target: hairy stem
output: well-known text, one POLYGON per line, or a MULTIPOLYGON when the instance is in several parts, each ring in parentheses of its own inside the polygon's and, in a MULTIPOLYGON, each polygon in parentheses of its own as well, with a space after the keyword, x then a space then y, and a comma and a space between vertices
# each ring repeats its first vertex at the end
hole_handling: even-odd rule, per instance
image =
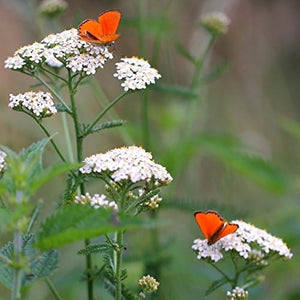
POLYGON ((33 77, 37 79, 40 82, 55 96, 65 108, 68 113, 72 113, 70 109, 67 104, 66 104, 62 98, 48 83, 41 77, 36 74, 34 74, 33 77))
MULTIPOLYGON (((21 229, 17 228, 16 228, 14 232, 14 237, 13 242, 14 250, 13 267, 14 265, 13 276, 13 283, 11 296, 11 300, 14 300, 21 299, 21 288, 23 272, 21 266, 21 259, 23 242, 21 229)), ((23 194, 22 190, 21 192, 19 189, 16 193, 16 200, 19 205, 22 202, 23 194)))
POLYGON ((112 107, 124 97, 128 92, 124 92, 117 97, 101 112, 95 119, 86 129, 84 133, 84 136, 86 136, 90 134, 93 128, 107 112, 112 107))
POLYGON ((116 266, 115 264, 116 270, 115 269, 116 274, 116 287, 115 300, 121 300, 122 292, 122 284, 121 280, 122 270, 122 253, 123 235, 123 231, 118 231, 116 241, 119 249, 115 250, 116 256, 116 266))
MULTIPOLYGON (((57 146, 53 139, 51 138, 50 141, 50 142, 58 155, 63 162, 66 162, 66 160, 57 146)), ((41 128, 46 135, 46 136, 50 137, 52 137, 51 136, 49 132, 39 119, 35 117, 33 117, 34 119, 41 128)))
POLYGON ((45 279, 45 281, 51 292, 54 298, 54 299, 58 300, 62 300, 62 299, 58 293, 58 292, 52 282, 47 276, 45 279))
MULTIPOLYGON (((69 77, 68 86, 70 96, 70 100, 72 109, 72 114, 74 125, 76 137, 77 159, 78 162, 81 162, 83 158, 83 137, 81 133, 80 124, 76 105, 74 96, 77 90, 73 87, 71 73, 72 72, 68 71, 68 79, 69 77)), ((92 300, 94 299, 93 290, 93 281, 94 281, 93 277, 91 273, 92 267, 92 258, 91 254, 87 254, 89 255, 86 255, 86 262, 87 284, 87 288, 88 300, 92 300)), ((85 187, 84 183, 80 183, 78 194, 84 194, 85 192, 85 187)), ((86 238, 85 243, 86 248, 90 243, 90 240, 86 238)))

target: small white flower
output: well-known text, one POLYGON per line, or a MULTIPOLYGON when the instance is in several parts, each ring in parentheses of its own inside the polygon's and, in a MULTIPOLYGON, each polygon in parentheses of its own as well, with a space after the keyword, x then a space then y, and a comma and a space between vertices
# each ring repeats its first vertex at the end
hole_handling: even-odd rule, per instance
POLYGON ((23 94, 18 94, 16 95, 10 94, 9 98, 9 102, 8 107, 18 110, 26 109, 31 112, 38 117, 48 117, 58 112, 57 111, 53 101, 52 95, 47 92, 35 92, 31 91, 23 94))
POLYGON ((130 58, 122 58, 120 62, 116 63, 116 68, 117 72, 113 75, 120 80, 124 80, 121 85, 125 91, 132 90, 141 89, 145 89, 147 85, 155 83, 155 79, 161 78, 161 76, 156 69, 151 67, 149 63, 143 59, 135 57, 130 58))
POLYGON ((116 182, 124 181, 128 180, 134 183, 141 181, 145 181, 149 182, 153 179, 157 185, 167 184, 172 181, 172 177, 167 171, 165 167, 155 163, 152 159, 152 155, 144 150, 143 148, 135 146, 116 148, 105 153, 96 154, 84 159, 84 166, 79 171, 84 174, 107 174, 107 171, 112 179, 116 182))
POLYGON ((248 297, 248 291, 243 289, 244 288, 236 287, 231 291, 227 291, 226 296, 227 296, 226 299, 229 300, 240 300, 247 299, 248 297))
POLYGON ((1 178, 1 174, 5 171, 7 165, 6 164, 5 159, 7 155, 4 151, 0 150, 0 176, 1 178))
POLYGON ((17 55, 18 56, 8 57, 5 61, 5 68, 12 69, 22 69, 23 67, 26 63, 24 60, 24 59, 17 55))
POLYGON ((82 204, 83 205, 88 204, 95 208, 96 209, 103 208, 107 209, 111 209, 115 211, 118 211, 118 207, 115 201, 111 201, 107 200, 105 195, 103 193, 102 195, 96 194, 94 196, 90 196, 89 192, 84 195, 76 196, 74 202, 78 204, 82 204))
POLYGON ((195 239, 192 248, 197 254, 197 259, 208 258, 216 262, 223 258, 223 255, 217 243, 216 244, 208 245, 207 240, 195 239))

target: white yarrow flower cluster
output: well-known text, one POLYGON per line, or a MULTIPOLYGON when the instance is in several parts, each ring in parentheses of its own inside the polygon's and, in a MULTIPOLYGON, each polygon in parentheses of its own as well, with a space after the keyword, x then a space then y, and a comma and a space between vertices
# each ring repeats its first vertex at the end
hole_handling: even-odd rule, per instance
POLYGON ((7 58, 5 61, 5 68, 16 70, 23 70, 23 69, 31 71, 45 63, 51 67, 60 67, 64 66, 68 69, 75 73, 83 73, 83 75, 89 75, 94 74, 98 68, 103 68, 104 64, 108 59, 112 59, 113 56, 108 47, 103 45, 95 45, 79 40, 77 29, 72 28, 56 34, 50 34, 40 42, 36 42, 30 45, 25 46, 17 50, 12 57, 7 58))
POLYGON ((236 287, 231 291, 227 291, 226 298, 226 300, 240 300, 247 299, 248 297, 248 291, 243 289, 244 288, 236 287))
POLYGON ((23 94, 18 94, 16 95, 10 94, 9 98, 9 102, 8 106, 13 109, 18 110, 26 109, 32 112, 35 116, 40 117, 48 117, 58 112, 54 104, 52 95, 47 92, 41 92, 43 91, 37 92, 30 91, 23 94))
POLYGON ((0 150, 0 177, 1 175, 5 170, 7 165, 6 164, 5 159, 7 155, 4 151, 0 150))
POLYGON ((224 257, 223 256, 222 251, 229 252, 227 251, 234 250, 245 259, 252 259, 258 262, 259 257, 261 260, 261 265, 267 265, 267 254, 277 254, 287 259, 292 258, 292 254, 282 239, 275 237, 265 231, 243 221, 234 221, 230 222, 240 225, 237 231, 222 238, 214 244, 209 245, 206 240, 195 239, 192 248, 197 254, 197 259, 208 258, 216 262, 224 257))
POLYGON ((153 181, 156 186, 165 185, 172 181, 171 175, 167 172, 166 168, 156 163, 152 159, 152 155, 144 150, 142 147, 131 146, 127 147, 116 148, 105 153, 96 154, 84 159, 84 166, 80 168, 80 172, 84 174, 108 174, 114 182, 129 181, 136 183, 142 181, 148 182, 153 181))
POLYGON ((75 203, 84 205, 88 204, 90 205, 96 209, 102 208, 109 209, 116 211, 118 210, 118 206, 115 201, 113 201, 107 200, 106 196, 104 194, 98 195, 100 194, 95 194, 92 196, 88 193, 87 193, 84 195, 76 196, 74 201, 75 203))
POLYGON ((147 85, 155 83, 155 80, 161 78, 161 76, 156 69, 151 67, 149 63, 143 59, 135 57, 130 58, 122 58, 120 62, 116 63, 117 72, 113 75, 120 80, 124 80, 121 85, 125 91, 132 90, 141 89, 145 89, 147 85))

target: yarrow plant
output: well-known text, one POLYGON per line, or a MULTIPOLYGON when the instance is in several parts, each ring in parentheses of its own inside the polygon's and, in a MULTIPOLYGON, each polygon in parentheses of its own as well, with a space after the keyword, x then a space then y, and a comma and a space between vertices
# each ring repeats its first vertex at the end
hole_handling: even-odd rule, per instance
POLYGON ((218 270, 222 275, 223 278, 213 283, 211 287, 207 292, 209 294, 216 288, 227 283, 231 284, 233 291, 227 293, 227 299, 246 299, 249 293, 244 289, 259 283, 258 276, 253 277, 253 275, 258 273, 270 264, 273 260, 281 259, 291 259, 293 255, 285 243, 279 238, 273 236, 264 230, 258 228, 253 225, 243 221, 235 220, 230 223, 240 226, 235 232, 224 237, 212 244, 208 244, 207 240, 195 239, 192 248, 197 255, 197 259, 202 260, 210 264, 218 270), (224 270, 221 270, 215 263, 225 258, 225 254, 229 254, 229 256, 232 260, 235 271, 234 276, 227 275, 224 270))
MULTIPOLYGON (((72 164, 73 170, 68 173, 67 185, 61 204, 62 210, 46 219, 38 235, 36 244, 42 249, 50 249, 78 239, 84 239, 85 247, 78 253, 85 255, 86 268, 84 272, 87 284, 88 300, 94 299, 94 280, 100 277, 117 300, 121 300, 128 292, 121 281, 126 277, 122 265, 124 247, 123 242, 124 232, 132 228, 148 226, 149 221, 141 219, 137 216, 144 210, 152 210, 157 209, 162 199, 158 194, 160 188, 169 184, 173 179, 164 167, 154 162, 152 155, 141 147, 132 146, 118 148, 83 159, 83 150, 85 138, 91 134, 125 124, 122 120, 100 122, 107 112, 125 96, 154 84, 162 76, 144 58, 122 58, 116 65, 116 71, 112 77, 118 78, 124 91, 87 122, 83 122, 76 101, 76 94, 84 79, 95 74, 99 69, 103 69, 108 61, 113 59, 112 46, 106 43, 95 44, 81 40, 77 29, 72 28, 58 33, 50 34, 40 41, 21 47, 5 60, 4 65, 7 69, 20 72, 37 80, 39 86, 46 91, 29 91, 9 96, 9 107, 27 114, 37 123, 46 135, 63 164, 63 170, 70 170, 72 164), (55 114, 61 114, 62 122, 68 154, 66 157, 44 124, 42 120, 55 114), (91 195, 87 190, 87 182, 94 178, 103 182, 105 192, 91 195), (101 268, 93 264, 92 255, 103 254, 104 264, 101 268), (103 235, 106 241, 104 245, 91 243, 91 238, 103 235), (75 141, 73 145, 69 125, 66 117, 70 117, 73 126, 75 141), (76 169, 73 163, 77 162, 76 169)), ((25 226, 17 230, 18 240, 15 245, 18 259, 12 265, 14 276, 11 280, 12 300, 21 299, 23 269, 19 265, 21 256, 25 255, 22 248, 25 226)), ((40 13, 49 17, 59 14, 67 7, 65 1, 42 1, 40 13)), ((0 152, 0 172, 5 171, 4 153, 0 152)), ((60 298, 52 283, 46 281, 56 300, 60 298)), ((41 278, 34 273, 35 278, 41 278)), ((55 166, 53 173, 58 170, 55 166)))
POLYGON ((47 92, 35 92, 31 91, 23 94, 16 95, 10 94, 8 106, 15 110, 19 110, 23 111, 27 113, 31 113, 37 117, 40 118, 52 116, 52 115, 57 113, 57 110, 54 104, 52 95, 47 92))
POLYGON ((155 80, 161 78, 161 76, 156 69, 152 68, 148 62, 141 58, 135 57, 130 58, 122 58, 120 63, 116 63, 117 71, 114 76, 120 80, 124 80, 121 85, 125 91, 131 90, 142 89, 146 89, 147 85, 155 83, 155 80))

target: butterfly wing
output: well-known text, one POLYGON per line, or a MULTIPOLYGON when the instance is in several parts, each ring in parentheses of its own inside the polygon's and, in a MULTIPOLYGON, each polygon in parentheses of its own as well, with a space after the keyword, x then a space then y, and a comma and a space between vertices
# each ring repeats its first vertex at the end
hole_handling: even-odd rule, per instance
POLYGON ((116 34, 120 22, 121 16, 121 12, 118 10, 109 10, 100 14, 98 18, 98 21, 101 27, 103 36, 104 35, 112 35, 116 34))
POLYGON ((98 20, 102 31, 102 35, 99 39, 104 43, 110 43, 116 40, 120 37, 120 36, 121 35, 116 33, 120 22, 121 16, 121 12, 118 10, 109 10, 99 15, 98 20))
POLYGON ((221 231, 225 223, 225 222, 219 214, 213 211, 204 212, 200 211, 198 211, 193 214, 197 223, 208 242, 213 243, 212 239, 216 234, 217 233, 221 231))
POLYGON ((88 19, 88 20, 83 21, 78 27, 78 33, 80 37, 80 40, 91 42, 96 42, 100 39, 103 34, 102 29, 100 25, 97 21, 88 19))
POLYGON ((223 230, 220 233, 217 238, 217 240, 218 240, 228 235, 228 234, 232 234, 233 233, 239 228, 238 224, 226 223, 226 225, 225 225, 223 230))

